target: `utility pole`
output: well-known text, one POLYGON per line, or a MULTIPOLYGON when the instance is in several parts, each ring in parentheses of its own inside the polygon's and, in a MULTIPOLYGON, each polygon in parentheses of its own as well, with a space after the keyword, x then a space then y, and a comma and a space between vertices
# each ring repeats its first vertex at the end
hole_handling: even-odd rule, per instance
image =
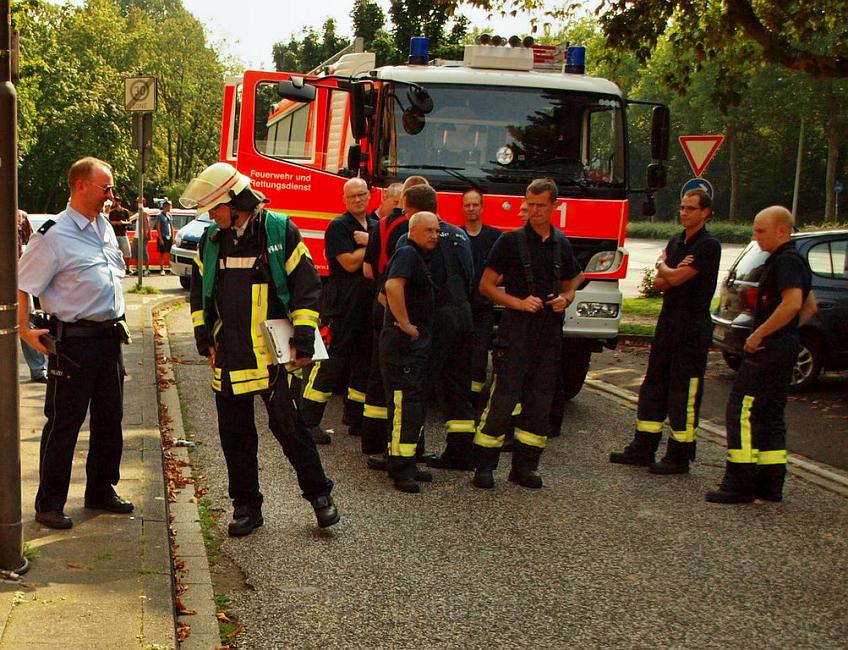
POLYGON ((805 119, 802 117, 800 124, 796 165, 793 193, 792 209, 791 212, 796 225, 798 225, 798 218, 797 213, 798 209, 800 185, 802 163, 805 143, 805 119))
POLYGON ((22 573, 29 569, 29 563, 23 555, 21 496, 21 473, 18 368, 17 350, 19 343, 17 319, 18 302, 17 287, 17 146, 16 93, 12 80, 11 15, 10 0, 0 0, 0 570, 22 573))

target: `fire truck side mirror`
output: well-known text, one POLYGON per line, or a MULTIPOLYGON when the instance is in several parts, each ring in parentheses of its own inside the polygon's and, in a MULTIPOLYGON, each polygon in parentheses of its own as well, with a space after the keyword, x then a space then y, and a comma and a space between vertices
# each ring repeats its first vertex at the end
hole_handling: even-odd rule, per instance
POLYGON ((433 100, 426 89, 417 85, 411 85, 407 90, 406 96, 411 108, 422 115, 426 115, 433 111, 434 105, 433 100))
POLYGON ((658 161, 664 161, 668 159, 670 124, 670 113, 668 107, 661 105, 653 107, 651 125, 651 158, 658 161))
POLYGON ((656 206, 652 194, 647 194, 645 200, 642 205, 642 215, 648 217, 653 217, 656 213, 656 206))
POLYGON ((305 84, 303 78, 299 77, 293 77, 289 80, 280 81, 277 86, 277 93, 281 98, 304 103, 309 103, 315 100, 316 94, 316 89, 314 86, 305 84))
POLYGON ((349 146, 347 158, 347 168, 351 176, 355 176, 360 168, 363 161, 361 146, 357 144, 349 146))
POLYGON ((374 113, 374 85, 368 82, 353 82, 350 87, 351 100, 350 111, 350 126, 353 137, 358 140, 367 137, 368 133, 368 122, 374 113))
POLYGON ((649 191, 654 191, 663 188, 666 184, 666 168, 660 163, 652 163, 648 165, 646 172, 646 184, 649 191))

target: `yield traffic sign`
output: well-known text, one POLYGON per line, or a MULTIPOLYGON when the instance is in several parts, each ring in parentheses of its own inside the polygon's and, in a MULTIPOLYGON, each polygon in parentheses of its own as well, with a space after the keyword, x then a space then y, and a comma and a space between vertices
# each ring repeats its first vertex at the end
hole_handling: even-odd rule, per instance
POLYGON ((720 147, 724 140, 724 135, 683 135, 678 138, 695 176, 700 176, 705 171, 720 147))

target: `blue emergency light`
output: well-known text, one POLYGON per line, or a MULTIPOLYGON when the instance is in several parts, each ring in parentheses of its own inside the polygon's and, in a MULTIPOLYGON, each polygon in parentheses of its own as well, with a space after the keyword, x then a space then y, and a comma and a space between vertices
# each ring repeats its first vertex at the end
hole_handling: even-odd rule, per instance
POLYGON ((566 54, 565 72, 575 74, 585 74, 585 64, 586 46, 568 46, 566 54))
POLYGON ((411 65, 427 65, 429 60, 429 40, 427 37, 418 36, 410 38, 410 54, 407 62, 411 65))

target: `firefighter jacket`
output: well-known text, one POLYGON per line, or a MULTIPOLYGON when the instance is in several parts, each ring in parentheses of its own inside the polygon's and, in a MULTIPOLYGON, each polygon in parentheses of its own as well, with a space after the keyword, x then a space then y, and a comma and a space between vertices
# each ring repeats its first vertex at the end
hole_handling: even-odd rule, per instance
POLYGON ((269 388, 269 367, 272 357, 259 326, 264 320, 289 317, 295 327, 291 345, 303 356, 312 356, 321 290, 320 278, 297 228, 287 216, 262 209, 251 217, 240 232, 234 229, 219 230, 215 225, 209 227, 200 242, 193 266, 191 297, 192 320, 198 352, 207 357, 213 344, 216 350, 213 389, 238 395, 261 391, 269 388))

